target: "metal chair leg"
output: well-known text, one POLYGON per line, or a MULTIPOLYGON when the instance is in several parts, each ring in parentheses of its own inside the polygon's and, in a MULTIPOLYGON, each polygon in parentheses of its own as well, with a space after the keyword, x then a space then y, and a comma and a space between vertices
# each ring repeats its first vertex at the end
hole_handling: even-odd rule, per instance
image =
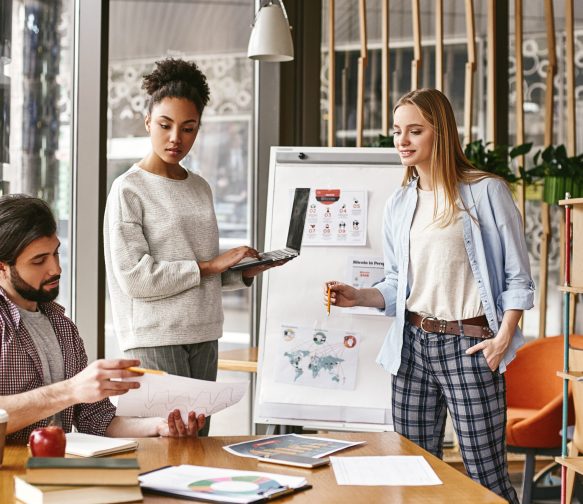
POLYGON ((525 456, 525 461, 523 475, 523 483, 522 500, 522 504, 531 504, 532 496, 533 479, 534 473, 535 459, 535 455, 534 450, 527 450, 525 456))

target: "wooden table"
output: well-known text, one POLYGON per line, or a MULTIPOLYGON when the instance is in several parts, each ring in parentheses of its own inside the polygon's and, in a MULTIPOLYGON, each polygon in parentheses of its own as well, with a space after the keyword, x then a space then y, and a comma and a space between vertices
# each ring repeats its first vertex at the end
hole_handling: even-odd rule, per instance
MULTIPOLYGON (((166 465, 192 464, 244 470, 262 471, 306 477, 313 488, 273 502, 314 503, 448 503, 469 502, 473 504, 490 503, 504 503, 504 500, 396 433, 336 433, 321 436, 354 441, 366 441, 365 445, 338 452, 343 456, 402 455, 424 455, 444 485, 419 487, 391 487, 337 486, 331 466, 311 470, 261 463, 253 459, 234 456, 222 449, 224 445, 249 440, 257 437, 212 437, 190 440, 159 438, 141 439, 137 452, 118 455, 115 457, 138 457, 142 471, 147 471, 166 465)), ((14 502, 13 491, 13 475, 24 473, 24 465, 28 456, 28 448, 21 446, 7 446, 4 455, 4 464, 0 470, 0 503, 5 504, 14 502)), ((145 494, 144 503, 184 503, 188 501, 145 494)))
POLYGON ((218 360, 218 368, 222 370, 233 371, 240 371, 253 373, 257 372, 258 347, 248 347, 248 348, 224 351, 219 353, 218 360))

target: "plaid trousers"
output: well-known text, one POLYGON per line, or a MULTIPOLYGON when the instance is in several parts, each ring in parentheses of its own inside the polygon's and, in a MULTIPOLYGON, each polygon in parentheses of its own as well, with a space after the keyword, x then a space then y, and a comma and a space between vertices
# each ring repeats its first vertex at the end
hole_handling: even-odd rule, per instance
POLYGON ((482 352, 466 355, 465 350, 481 341, 477 338, 454 335, 427 333, 418 328, 405 323, 401 365, 396 376, 392 376, 392 408, 395 431, 437 456, 443 458, 443 441, 447 408, 450 413, 467 473, 474 480, 511 502, 518 504, 517 495, 509 480, 505 442, 506 410, 505 379, 501 373, 491 371, 482 352))

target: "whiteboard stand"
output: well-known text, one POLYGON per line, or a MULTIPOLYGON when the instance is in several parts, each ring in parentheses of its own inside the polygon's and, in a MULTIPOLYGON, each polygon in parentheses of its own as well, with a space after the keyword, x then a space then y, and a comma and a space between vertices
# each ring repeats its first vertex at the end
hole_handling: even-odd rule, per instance
POLYGON ((300 426, 319 430, 392 431, 390 375, 374 362, 393 319, 382 315, 358 315, 335 307, 328 318, 323 303, 324 282, 330 280, 349 281, 349 257, 382 257, 382 221, 386 200, 401 184, 404 171, 396 150, 383 148, 355 148, 271 147, 265 243, 264 251, 285 247, 294 189, 300 187, 340 190, 343 195, 366 192, 367 214, 366 239, 364 245, 309 246, 305 234, 300 256, 281 267, 264 273, 259 329, 259 346, 257 388, 255 396, 254 423, 269 425, 269 432, 274 432, 276 426, 300 426), (360 336, 357 371, 354 388, 350 389, 304 386, 282 381, 277 366, 282 363, 281 340, 283 323, 312 328, 325 325, 328 331, 352 331, 360 336))

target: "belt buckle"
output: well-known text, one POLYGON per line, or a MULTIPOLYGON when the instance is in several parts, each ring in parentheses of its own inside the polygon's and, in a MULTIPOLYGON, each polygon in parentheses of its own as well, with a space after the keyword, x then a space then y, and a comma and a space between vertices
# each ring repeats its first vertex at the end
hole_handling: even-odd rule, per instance
POLYGON ((421 324, 419 324, 420 329, 426 334, 428 334, 432 331, 429 331, 423 327, 423 323, 427 320, 437 320, 437 317, 435 317, 432 315, 425 315, 421 320, 421 324))
POLYGON ((446 330, 447 321, 443 319, 438 319, 437 317, 430 315, 425 315, 422 319, 420 325, 421 330, 427 334, 435 331, 430 331, 426 330, 423 326, 425 320, 435 321, 439 323, 439 329, 438 327, 437 333, 444 334, 446 330))

